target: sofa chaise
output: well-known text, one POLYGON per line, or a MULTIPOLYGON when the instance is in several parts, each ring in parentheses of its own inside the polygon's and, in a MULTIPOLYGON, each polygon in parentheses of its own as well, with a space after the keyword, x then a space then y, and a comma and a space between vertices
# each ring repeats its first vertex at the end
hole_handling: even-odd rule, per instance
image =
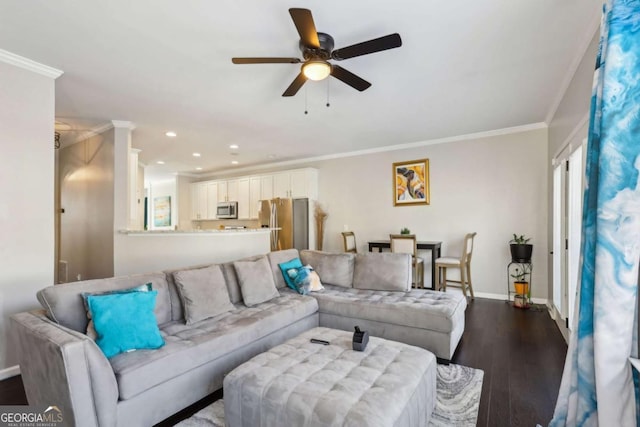
MULTIPOLYGON (((445 361, 451 358, 464 329, 465 298, 460 295, 423 290, 410 290, 411 260, 406 254, 335 254, 313 251, 284 250, 266 254, 277 292, 270 300, 248 307, 242 293, 247 284, 240 283, 234 262, 219 265, 233 310, 190 324, 185 323, 185 305, 174 280, 178 272, 209 267, 201 266, 178 270, 70 283, 47 287, 37 294, 44 309, 12 315, 11 324, 19 349, 21 373, 29 403, 33 405, 57 405, 62 411, 66 424, 82 426, 150 426, 164 419, 222 387, 224 375, 254 356, 318 325, 351 331, 356 324, 373 335, 423 347, 445 361), (93 339, 86 334, 88 321, 82 293, 121 290, 147 283, 157 292, 154 315, 165 345, 157 350, 142 350, 119 354, 108 359, 93 339), (297 257, 313 266, 323 282, 325 290, 306 297, 288 288, 278 265, 297 257)), ((250 257, 246 261, 256 261, 264 257, 250 257)))

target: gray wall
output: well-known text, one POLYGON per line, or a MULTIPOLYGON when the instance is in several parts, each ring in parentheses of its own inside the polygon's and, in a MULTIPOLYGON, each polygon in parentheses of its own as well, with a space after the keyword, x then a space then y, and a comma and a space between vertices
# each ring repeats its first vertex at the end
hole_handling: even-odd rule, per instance
MULTIPOLYGON (((599 31, 596 31, 565 93, 554 116, 549 124, 549 144, 547 165, 551 165, 554 156, 558 155, 562 148, 570 142, 574 141, 578 143, 588 135, 588 122, 581 124, 585 116, 589 114, 595 64, 599 41, 599 31), (574 137, 569 141, 569 136, 576 131, 574 137)), ((551 253, 553 246, 552 237, 554 221, 550 220, 548 226, 548 238, 549 246, 547 251, 549 263, 548 292, 550 299, 553 293, 553 266, 551 253)), ((548 184, 548 191, 549 197, 548 201, 549 209, 548 216, 552 219, 553 199, 553 167, 549 167, 548 184)))
POLYGON ((0 223, 2 227, 2 236, 0 240, 0 329, 0 378, 17 372, 2 371, 17 364, 15 347, 8 342, 8 318, 11 314, 38 307, 35 295, 38 289, 53 284, 54 266, 54 154, 53 140, 54 128, 54 79, 0 62, 0 135, 4 161, 0 171, 0 223))
MULTIPOLYGON (((401 150, 328 160, 308 165, 319 168, 319 200, 328 212, 325 234, 325 251, 342 251, 342 232, 345 227, 355 232, 359 251, 368 251, 367 241, 375 239, 388 239, 390 233, 398 233, 402 227, 407 227, 422 240, 439 240, 443 242, 443 253, 460 256, 463 236, 470 231, 478 231, 472 266, 472 276, 476 293, 495 297, 506 294, 506 267, 510 259, 508 243, 513 233, 525 234, 531 237, 534 245, 534 275, 532 283, 533 297, 547 299, 547 259, 545 255, 547 244, 547 129, 542 129, 401 150), (430 158, 431 202, 429 206, 393 206, 392 163, 422 158, 430 158)), ((428 252, 421 255, 427 258, 426 269, 430 271, 430 256, 428 252)))
POLYGON ((68 262, 68 281, 76 281, 79 274, 82 280, 109 277, 113 276, 113 238, 114 188, 113 183, 114 163, 113 128, 104 133, 59 150, 58 165, 60 188, 60 206, 66 211, 61 215, 60 226, 60 259, 68 262))

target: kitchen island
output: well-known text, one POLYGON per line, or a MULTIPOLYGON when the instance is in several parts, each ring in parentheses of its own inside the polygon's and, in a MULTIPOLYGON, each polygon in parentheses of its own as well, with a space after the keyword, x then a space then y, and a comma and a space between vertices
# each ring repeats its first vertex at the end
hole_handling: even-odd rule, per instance
POLYGON ((255 255, 265 254, 270 251, 270 228, 261 228, 257 229, 209 230, 121 230, 117 232, 114 241, 114 272, 116 276, 181 268, 191 266, 225 262, 255 255))

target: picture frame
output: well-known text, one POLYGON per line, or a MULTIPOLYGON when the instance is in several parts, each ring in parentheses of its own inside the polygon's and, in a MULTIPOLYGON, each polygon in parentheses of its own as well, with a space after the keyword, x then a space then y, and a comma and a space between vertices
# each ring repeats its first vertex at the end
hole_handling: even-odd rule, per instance
POLYGON ((154 218, 154 227, 171 227, 171 196, 162 196, 160 197, 155 197, 153 201, 154 203, 154 209, 153 214, 154 218))
POLYGON ((429 163, 429 159, 413 160, 393 163, 393 198, 394 206, 430 205, 430 196, 429 163))

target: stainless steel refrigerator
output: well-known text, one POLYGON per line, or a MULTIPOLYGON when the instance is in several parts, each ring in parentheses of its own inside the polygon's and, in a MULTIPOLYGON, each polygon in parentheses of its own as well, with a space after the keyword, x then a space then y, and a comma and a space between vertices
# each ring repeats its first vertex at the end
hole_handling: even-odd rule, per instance
POLYGON ((271 235, 271 251, 295 248, 299 250, 309 249, 309 199, 305 198, 298 199, 282 198, 260 201, 259 215, 261 227, 279 228, 279 230, 272 230, 271 235))

